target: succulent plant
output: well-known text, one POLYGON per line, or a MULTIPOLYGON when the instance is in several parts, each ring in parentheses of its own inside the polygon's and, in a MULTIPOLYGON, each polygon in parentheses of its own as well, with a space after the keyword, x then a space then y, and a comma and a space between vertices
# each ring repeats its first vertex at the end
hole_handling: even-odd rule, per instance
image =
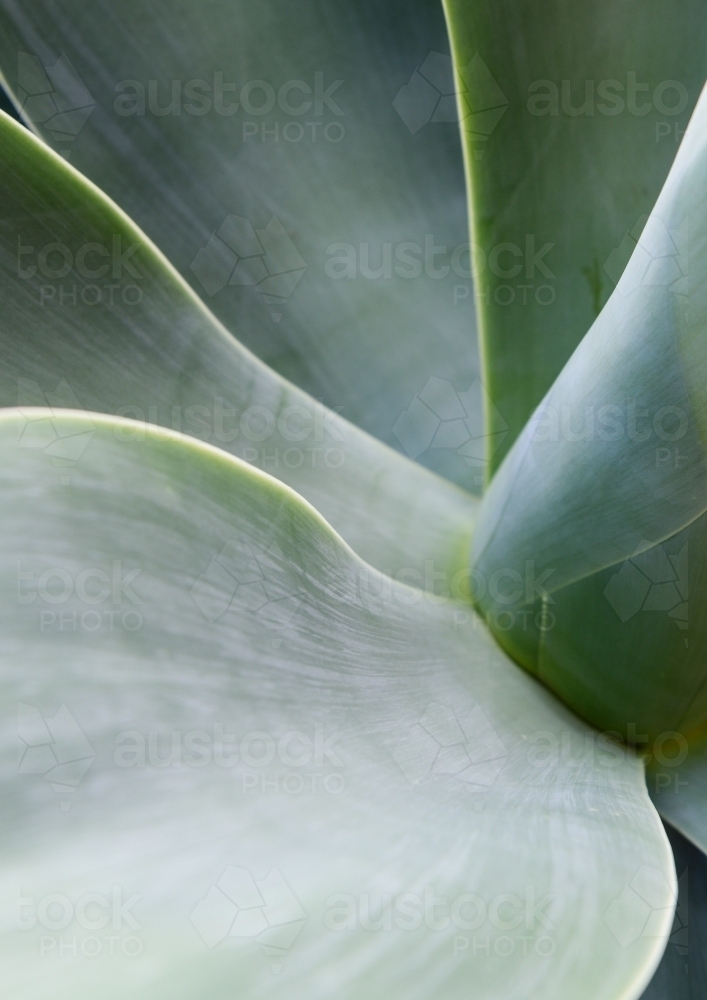
POLYGON ((106 0, 0 0, 0 65, 10 113, 0 112, 2 352, 0 402, 6 850, 2 893, 20 913, 4 926, 5 979, 13 997, 367 997, 581 1000, 695 1000, 707 987, 704 948, 686 944, 707 931, 707 624, 703 610, 707 587, 707 96, 707 19, 698 3, 600 1, 584 10, 560 0, 330 2, 106 0))

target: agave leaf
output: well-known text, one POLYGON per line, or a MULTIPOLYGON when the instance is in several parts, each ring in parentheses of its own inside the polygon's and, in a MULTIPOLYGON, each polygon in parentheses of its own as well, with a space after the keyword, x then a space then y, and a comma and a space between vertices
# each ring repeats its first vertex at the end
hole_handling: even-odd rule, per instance
POLYGON ((14 756, 12 722, 4 727, 6 823, 3 882, 22 891, 21 930, 6 930, 5 981, 17 997, 102 995, 147 997, 370 996, 473 997, 610 1000, 640 996, 659 959, 674 916, 675 882, 669 843, 645 790, 642 762, 630 750, 602 741, 502 653, 467 606, 432 598, 383 576, 359 560, 309 505, 278 481, 199 441, 161 429, 142 441, 126 440, 129 422, 100 414, 5 411, 0 420, 3 587, 11 613, 2 624, 7 709, 20 705, 20 773, 14 756), (26 419, 55 421, 65 438, 88 433, 90 440, 68 486, 42 451, 17 446, 26 419), (112 890, 138 926, 118 914, 114 958, 82 957, 84 933, 95 938, 112 890), (78 939, 77 961, 37 960, 37 947, 48 953, 59 932, 78 939))
POLYGON ((412 76, 436 102, 439 91, 415 71, 431 57, 437 85, 454 90, 442 7, 422 0, 382 5, 375 0, 343 5, 304 0, 294 7, 285 0, 206 0, 202 3, 128 0, 82 3, 49 0, 28 7, 9 2, 0 3, 0 67, 24 115, 54 148, 70 153, 71 162, 116 200, 143 228, 230 331, 271 367, 369 432, 478 493, 478 466, 472 471, 457 447, 429 447, 428 428, 435 420, 419 399, 432 376, 464 394, 478 377, 462 161, 457 126, 448 117, 425 124, 409 87, 412 76), (71 140, 57 129, 39 89, 61 96, 61 87, 38 83, 62 57, 80 82, 90 113, 71 140))
POLYGON ((475 594, 502 644, 586 718, 643 746, 677 729, 688 742, 702 738, 707 717, 705 597, 707 557, 707 463, 705 457, 707 422, 707 214, 703 195, 707 170, 707 97, 702 94, 673 167, 617 289, 543 401, 495 477, 483 503, 474 542, 474 563, 487 592, 475 594))
MULTIPOLYGON (((287 482, 317 507, 359 554, 388 573, 402 572, 407 582, 447 591, 465 564, 476 499, 376 441, 276 375, 234 340, 148 239, 119 208, 74 169, 13 120, 0 114, 6 224, 0 234, 0 286, 4 309, 0 341, 4 361, 0 376, 0 406, 46 406, 116 412, 144 421, 140 434, 151 433, 147 422, 180 428, 261 466, 287 482)), ((56 450, 55 433, 31 439, 34 445, 56 450)))
POLYGON ((668 742, 658 757, 650 762, 646 776, 649 790, 656 807, 669 823, 707 854, 707 745, 689 748, 668 742))
POLYGON ((700 0, 603 1, 581 7, 563 0, 541 0, 528 5, 512 0, 444 0, 452 43, 471 206, 478 318, 486 387, 494 409, 487 409, 491 432, 500 417, 505 437, 490 455, 490 471, 498 465, 614 289, 663 184, 707 74, 707 18, 700 0))
POLYGON ((707 857, 668 825, 667 830, 673 852, 678 876, 678 900, 674 922, 668 945, 656 973, 640 1000, 699 1000, 707 990, 707 958, 703 944, 707 933, 707 857))

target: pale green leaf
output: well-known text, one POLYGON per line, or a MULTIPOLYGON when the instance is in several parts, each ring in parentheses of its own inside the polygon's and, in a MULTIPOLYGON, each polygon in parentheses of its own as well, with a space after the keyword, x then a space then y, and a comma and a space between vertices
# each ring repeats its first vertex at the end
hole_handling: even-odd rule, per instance
POLYGON ((669 176, 618 287, 515 444, 487 492, 473 545, 473 560, 479 579, 475 597, 506 649, 597 727, 618 731, 641 748, 677 729, 688 742, 703 739, 707 713, 707 633, 703 621, 707 560, 707 332, 707 97, 702 95, 669 176))
MULTIPOLYGON (((0 6, 0 67, 23 112, 42 136, 121 205, 149 235, 229 330, 271 367, 385 442, 478 493, 479 464, 471 471, 459 446, 432 447, 426 433, 438 420, 418 402, 431 376, 446 382, 451 392, 466 393, 478 376, 462 160, 457 125, 448 117, 433 121, 438 90, 416 72, 431 58, 432 78, 445 91, 454 87, 442 6, 422 0, 382 5, 375 0, 347 3, 313 0, 201 0, 45 0, 28 5, 5 0, 0 6), (89 97, 69 97, 71 108, 90 100, 88 118, 75 121, 76 137, 59 132, 37 78, 53 69, 64 56, 89 97), (416 81, 420 81, 433 106, 418 120, 416 81), (239 246, 248 265, 227 285, 239 246), (250 230, 239 240, 226 220, 233 215, 250 230), (350 277, 340 260, 356 253, 350 277), (264 258, 258 240, 281 261, 264 258), (423 410, 404 419, 411 403, 423 410), (276 231, 265 233, 274 216, 276 231)), ((61 80, 50 88, 49 97, 62 98, 61 80)))
POLYGON ((469 184, 485 386, 495 407, 486 411, 491 426, 506 434, 496 450, 489 449, 491 469, 497 466, 614 289, 663 184, 707 74, 707 17, 701 0, 606 0, 582 5, 564 0, 539 0, 526 4, 511 0, 444 0, 456 64, 462 131, 469 184))
POLYGON ((150 998, 312 997, 507 1000, 636 1000, 659 961, 673 919, 675 876, 668 840, 645 791, 642 762, 627 750, 596 736, 500 651, 467 606, 437 600, 390 580, 360 561, 313 509, 280 482, 203 443, 160 429, 143 441, 125 441, 128 422, 92 413, 29 410, 0 416, 2 586, 7 614, 1 635, 5 675, 3 895, 19 895, 19 917, 3 926, 4 985, 18 1000, 92 996, 150 998), (19 431, 44 419, 55 424, 62 438, 91 437, 68 485, 43 450, 23 446, 19 431), (20 710, 18 769, 13 714, 20 710))
MULTIPOLYGON (((461 593, 476 499, 372 438, 272 372, 234 340, 148 239, 116 205, 25 129, 0 112, 4 221, 0 236, 0 295, 2 299, 0 405, 67 407, 121 413, 144 422, 139 434, 150 433, 147 421, 179 429, 232 452, 280 478, 309 500, 359 554, 385 572, 400 573, 408 583, 461 593)), ((49 431, 41 446, 56 453, 55 433, 49 431)), ((78 461, 81 451, 65 457, 78 461)))

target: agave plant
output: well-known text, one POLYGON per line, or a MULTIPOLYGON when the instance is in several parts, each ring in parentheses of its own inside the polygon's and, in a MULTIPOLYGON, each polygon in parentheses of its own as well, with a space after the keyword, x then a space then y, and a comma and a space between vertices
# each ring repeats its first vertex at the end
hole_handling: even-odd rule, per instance
POLYGON ((705 929, 707 824, 705 554, 707 494, 707 139, 707 19, 698 3, 598 2, 584 10, 560 0, 367 2, 209 2, 0 0, 0 65, 14 115, 0 115, 2 168, 0 422, 5 684, 5 897, 18 914, 4 923, 5 979, 13 997, 367 997, 586 1000, 704 996, 704 954, 685 943, 705 929))

